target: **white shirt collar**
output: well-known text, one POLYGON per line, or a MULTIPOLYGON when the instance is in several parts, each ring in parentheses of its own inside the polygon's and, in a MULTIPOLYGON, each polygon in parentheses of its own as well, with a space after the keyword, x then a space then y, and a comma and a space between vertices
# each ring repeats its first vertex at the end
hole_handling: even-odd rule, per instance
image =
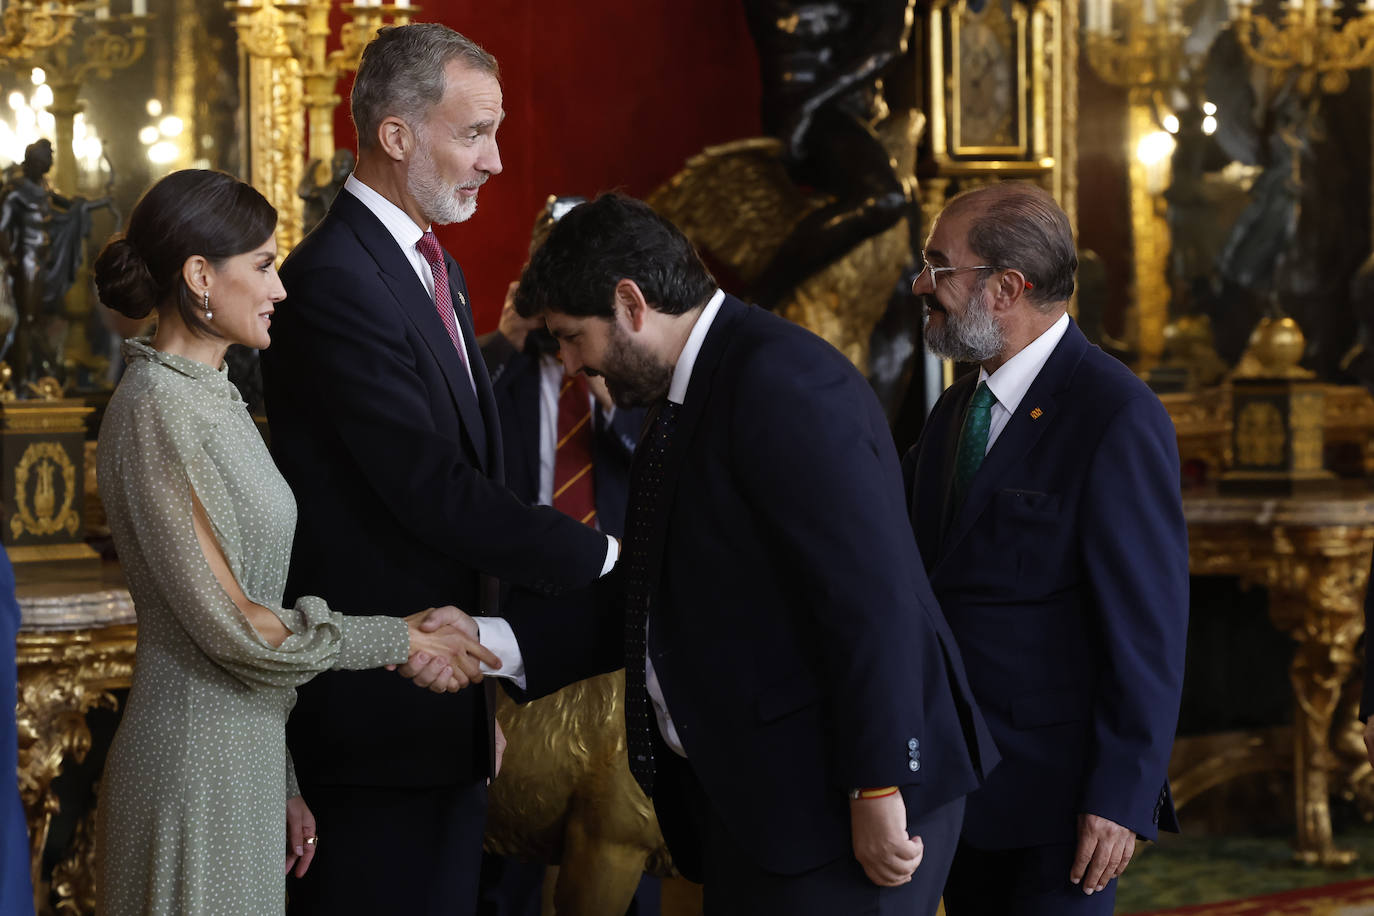
POLYGON ((1014 414, 1021 401, 1066 331, 1069 323, 1069 318, 1066 312, 1042 334, 1007 361, 990 375, 984 369, 980 369, 979 380, 986 381, 989 388, 997 399, 998 404, 1008 412, 1014 414))
POLYGON ((709 330, 723 302, 725 294, 718 288, 698 317, 678 359, 667 396, 668 400, 679 405, 684 403, 694 364, 709 330))
POLYGON ((384 225, 404 252, 413 250, 425 231, 418 227, 410 216, 394 203, 358 179, 355 174, 350 174, 344 185, 344 190, 350 192, 372 212, 384 225))

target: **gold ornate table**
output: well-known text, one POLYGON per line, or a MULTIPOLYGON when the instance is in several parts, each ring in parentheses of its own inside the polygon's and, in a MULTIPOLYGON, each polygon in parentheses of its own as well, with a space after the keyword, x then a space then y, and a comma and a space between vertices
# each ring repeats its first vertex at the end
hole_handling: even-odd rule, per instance
POLYGON ((91 734, 84 716, 95 707, 115 708, 114 690, 129 685, 135 646, 134 608, 126 590, 96 581, 75 592, 71 583, 19 588, 22 624, 17 647, 18 677, 19 782, 30 834, 36 913, 53 913, 52 894, 58 898, 57 908, 65 913, 90 913, 94 911, 93 811, 79 824, 73 844, 53 870, 51 884, 43 882, 42 861, 53 817, 61 807, 51 788, 67 759, 82 760, 91 748, 91 734))
MULTIPOLYGON (((1184 493, 1184 510, 1190 537, 1190 570, 1195 575, 1231 575, 1269 588, 1269 613, 1274 626, 1293 637, 1297 645, 1289 674, 1295 698, 1292 752, 1296 814, 1296 858, 1305 864, 1338 865, 1351 863, 1354 853, 1334 847, 1329 806, 1333 774, 1357 768, 1349 752, 1351 733, 1359 729, 1347 684, 1360 665, 1356 647, 1364 630, 1363 602, 1374 542, 1374 493, 1354 489, 1330 495, 1281 497, 1219 496, 1212 492, 1184 493)), ((1202 760, 1195 770, 1170 775, 1177 794, 1183 801, 1219 781, 1218 772, 1230 766, 1219 759, 1202 760)), ((1257 741, 1230 754, 1260 753, 1267 742, 1257 741)))

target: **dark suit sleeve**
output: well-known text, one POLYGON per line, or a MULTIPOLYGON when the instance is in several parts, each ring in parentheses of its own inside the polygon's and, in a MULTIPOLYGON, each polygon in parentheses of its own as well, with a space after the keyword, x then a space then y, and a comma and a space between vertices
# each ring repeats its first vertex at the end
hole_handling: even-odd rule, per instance
POLYGON ((1187 531, 1181 508, 1179 462, 1174 428, 1162 404, 1151 394, 1130 399, 1109 421, 1089 466, 1080 519, 1080 543, 1098 628, 1101 667, 1094 711, 1094 744, 1090 753, 1081 810, 1109 819, 1153 840, 1157 831, 1152 816, 1166 779, 1181 697, 1189 599, 1187 531))
POLYGON ((494 331, 478 337, 477 341, 490 377, 494 385, 500 380, 513 357, 519 353, 508 339, 498 331, 494 331))
POLYGON ((523 691, 506 681, 501 681, 512 697, 522 702, 540 698, 577 681, 621 668, 624 664, 624 619, 620 588, 620 573, 618 569, 589 586, 554 597, 543 596, 521 589, 513 589, 502 612, 520 644, 527 684, 523 691))
POLYGON ((768 535, 769 554, 795 583, 796 612, 803 627, 815 633, 814 643, 832 683, 828 730, 836 776, 847 786, 886 786, 919 782, 909 767, 907 741, 922 733, 923 713, 917 623, 922 613, 911 577, 921 567, 902 499, 900 467, 889 430, 867 383, 836 358, 815 359, 814 348, 783 354, 754 353, 737 387, 730 460, 750 509, 768 535))
MULTIPOLYGON (((609 544, 604 536, 548 507, 529 507, 463 459, 451 440, 436 431, 430 395, 415 366, 416 355, 399 318, 383 322, 356 278, 338 270, 317 270, 291 278, 293 295, 329 305, 297 308, 290 320, 301 323, 294 332, 308 344, 296 348, 294 376, 308 386, 314 403, 324 412, 375 492, 403 527, 431 547, 499 579, 544 590, 584 586, 600 576, 609 544)), ((387 295, 376 282, 366 288, 387 295)))

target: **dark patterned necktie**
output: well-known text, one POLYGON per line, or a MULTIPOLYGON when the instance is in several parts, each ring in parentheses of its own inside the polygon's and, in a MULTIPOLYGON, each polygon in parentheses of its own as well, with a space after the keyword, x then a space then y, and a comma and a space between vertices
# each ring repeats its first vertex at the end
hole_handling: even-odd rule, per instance
POLYGON ((985 457, 990 428, 991 408, 998 401, 985 382, 980 380, 968 407, 961 430, 956 453, 955 463, 953 503, 955 510, 961 507, 970 484, 985 457))
POLYGON ((646 634, 649 610, 657 583, 650 581, 650 548, 664 482, 664 461, 675 426, 679 405, 666 401, 661 402, 636 452, 632 468, 627 510, 625 546, 626 605, 624 638, 626 679, 625 703, 628 756, 631 773, 646 795, 652 797, 655 767, 652 729, 658 726, 646 688, 646 634))

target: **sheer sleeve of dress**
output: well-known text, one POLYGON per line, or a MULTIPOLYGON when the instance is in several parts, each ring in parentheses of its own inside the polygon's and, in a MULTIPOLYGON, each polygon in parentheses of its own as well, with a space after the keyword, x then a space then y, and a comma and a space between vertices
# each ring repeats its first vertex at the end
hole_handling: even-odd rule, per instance
MULTIPOLYGON (((331 611, 323 600, 305 595, 291 609, 263 601, 245 586, 245 595, 275 613, 292 633, 278 646, 272 646, 256 630, 220 584, 199 545, 193 524, 193 491, 204 507, 239 586, 245 585, 231 496, 194 423, 160 398, 140 398, 128 412, 132 427, 124 432, 113 481, 101 480, 102 493, 114 488, 153 585, 190 639, 223 669, 249 687, 291 688, 328 669, 361 669, 405 662, 408 656, 409 638, 406 623, 397 617, 346 615, 331 611)), ((261 473, 276 475, 269 463, 261 473)))

